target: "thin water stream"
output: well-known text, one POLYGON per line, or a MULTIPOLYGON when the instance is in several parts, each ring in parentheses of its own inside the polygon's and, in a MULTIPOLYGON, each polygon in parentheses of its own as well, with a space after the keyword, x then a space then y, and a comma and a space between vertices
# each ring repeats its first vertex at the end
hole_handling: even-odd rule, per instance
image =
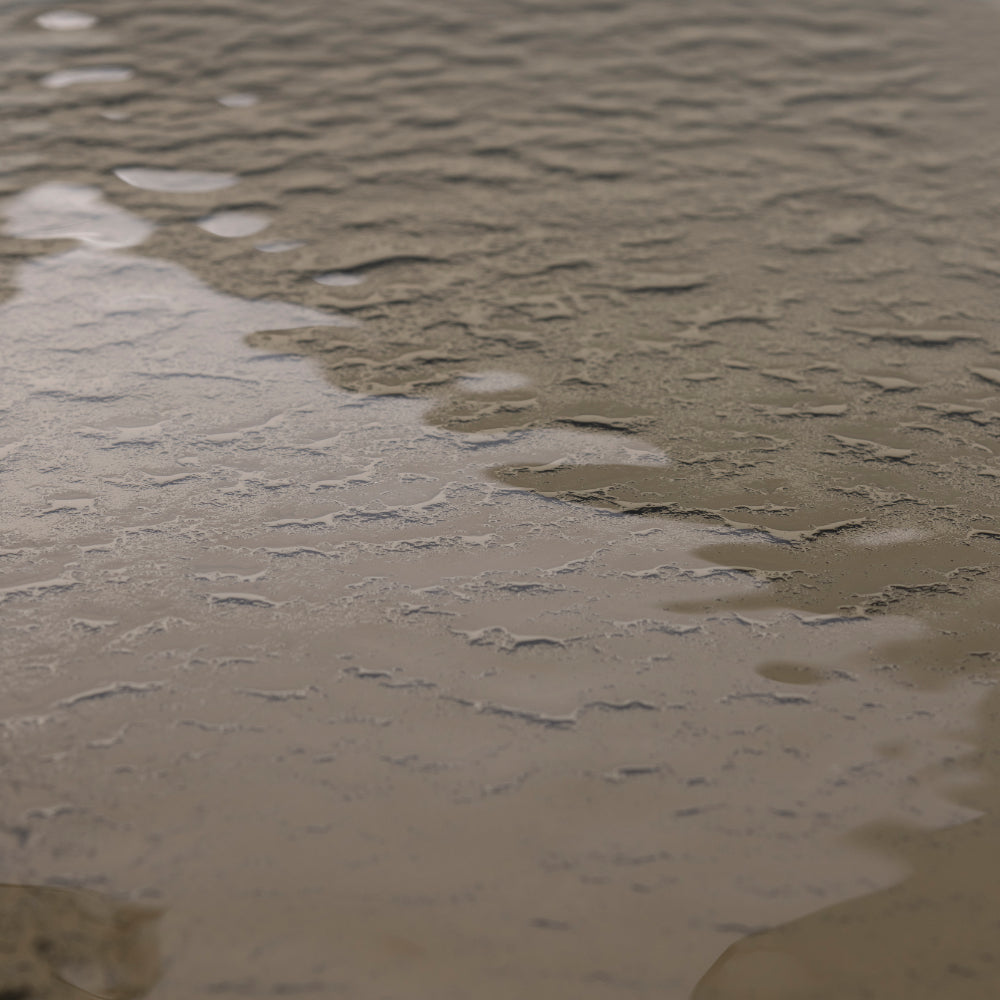
POLYGON ((1000 983, 991 936, 1000 914, 992 850, 1000 796, 996 772, 998 389, 996 187, 998 10, 967 0, 448 3, 93 2, 62 12, 38 3, 0 4, 0 190, 4 194, 0 318, 0 615, 2 619, 0 993, 11 997, 253 995, 602 998, 623 995, 703 1000, 991 997, 1000 983))

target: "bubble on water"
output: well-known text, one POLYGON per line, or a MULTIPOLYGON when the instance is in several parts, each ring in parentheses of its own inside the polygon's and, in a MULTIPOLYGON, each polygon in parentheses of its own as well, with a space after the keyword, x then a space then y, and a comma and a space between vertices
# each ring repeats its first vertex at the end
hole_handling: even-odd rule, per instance
POLYGON ((203 218, 197 221, 198 227, 211 234, 226 238, 235 238, 251 236, 265 229, 270 223, 270 219, 263 214, 241 211, 223 211, 203 218))
POLYGON ((125 67, 84 67, 76 69, 60 70, 49 74, 42 78, 41 82, 43 86, 54 89, 58 89, 76 85, 118 83, 125 82, 133 78, 134 74, 133 70, 125 67))
POLYGON ((126 167, 114 169, 113 174, 127 184, 144 190, 184 194, 210 192, 230 187, 237 183, 239 177, 230 173, 204 171, 176 170, 160 168, 126 167))

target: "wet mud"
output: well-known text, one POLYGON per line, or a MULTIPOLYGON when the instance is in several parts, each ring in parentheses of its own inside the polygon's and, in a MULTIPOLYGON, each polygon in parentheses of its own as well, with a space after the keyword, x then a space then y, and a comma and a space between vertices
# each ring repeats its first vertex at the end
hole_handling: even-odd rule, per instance
POLYGON ((0 994, 9 998, 68 1000, 95 996, 118 1000, 131 1000, 145 995, 159 978, 159 960, 154 927, 159 914, 154 908, 117 902, 89 892, 51 887, 0 885, 0 994))
MULTIPOLYGON (((262 995, 600 998, 623 995, 703 1000, 988 997, 998 992, 997 739, 1000 368, 996 331, 1000 8, 977 0, 601 2, 150 3, 93 0, 67 12, 28 2, 0 4, 0 190, 5 221, 0 246, 0 385, 3 877, 12 883, 82 887, 161 902, 164 976, 157 986, 149 917, 110 901, 65 954, 90 950, 103 979, 73 980, 39 958, 4 995, 262 995)), ((84 913, 97 896, 10 887, 26 928, 84 913)))

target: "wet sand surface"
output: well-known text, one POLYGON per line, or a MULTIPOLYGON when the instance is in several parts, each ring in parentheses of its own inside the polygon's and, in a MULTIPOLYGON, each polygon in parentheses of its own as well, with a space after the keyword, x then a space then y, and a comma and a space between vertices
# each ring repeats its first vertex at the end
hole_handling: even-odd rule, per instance
POLYGON ((971 0, 608 2, 101 2, 62 11, 37 3, 0 3, 0 358, 0 623, 1 627, 0 998, 254 996, 723 1000, 984 999, 1000 994, 1000 781, 998 572, 1000 193, 1000 8, 971 0))

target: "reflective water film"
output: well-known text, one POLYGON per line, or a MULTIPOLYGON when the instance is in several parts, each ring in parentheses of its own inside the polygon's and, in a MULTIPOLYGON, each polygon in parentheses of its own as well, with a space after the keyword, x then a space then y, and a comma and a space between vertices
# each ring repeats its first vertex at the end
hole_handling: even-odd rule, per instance
POLYGON ((659 1000, 986 1000, 1000 994, 998 831, 1000 348, 996 331, 1000 8, 977 0, 451 0, 149 2, 87 0, 69 10, 21 0, 0 5, 0 750, 0 999, 306 995, 371 1000, 597 1000, 628 995, 659 1000))

